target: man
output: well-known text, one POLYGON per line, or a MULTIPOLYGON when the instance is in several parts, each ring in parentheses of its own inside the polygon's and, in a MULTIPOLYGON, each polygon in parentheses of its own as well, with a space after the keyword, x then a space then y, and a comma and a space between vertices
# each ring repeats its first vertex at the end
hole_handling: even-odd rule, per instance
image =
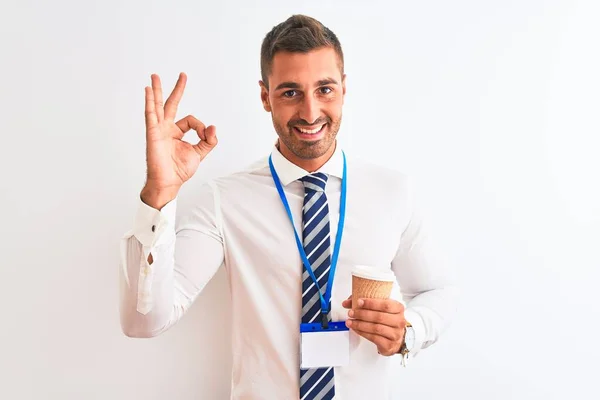
POLYGON ((455 307, 455 292, 445 279, 441 266, 434 259, 406 176, 359 160, 341 151, 336 140, 346 91, 343 52, 335 34, 315 19, 297 14, 272 29, 264 39, 261 51, 261 98, 264 109, 270 113, 279 139, 270 156, 241 172, 204 183, 191 211, 175 220, 178 191, 193 176, 202 160, 217 146, 216 129, 189 115, 175 123, 176 111, 187 80, 183 72, 164 106, 160 78, 152 74, 152 87, 146 87, 147 180, 142 192, 133 230, 123 238, 121 320, 124 333, 131 337, 153 337, 167 330, 179 320, 222 264, 226 268, 231 289, 233 316, 233 350, 232 399, 389 399, 394 384, 402 381, 396 367, 436 341, 450 321, 455 307), (363 299, 351 310, 351 271, 357 264, 396 274, 391 298, 383 300, 363 299), (195 146, 180 139, 192 128, 201 139, 195 146), (300 330, 312 327, 322 336, 300 330))

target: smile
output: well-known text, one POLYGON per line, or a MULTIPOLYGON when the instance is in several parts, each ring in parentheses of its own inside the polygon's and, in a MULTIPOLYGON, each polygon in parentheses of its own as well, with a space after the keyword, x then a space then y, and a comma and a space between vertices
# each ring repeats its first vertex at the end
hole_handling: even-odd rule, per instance
POLYGON ((294 130, 295 130, 299 133, 305 135, 316 135, 320 133, 324 128, 327 124, 323 124, 313 129, 308 129, 301 127, 294 126, 294 130))

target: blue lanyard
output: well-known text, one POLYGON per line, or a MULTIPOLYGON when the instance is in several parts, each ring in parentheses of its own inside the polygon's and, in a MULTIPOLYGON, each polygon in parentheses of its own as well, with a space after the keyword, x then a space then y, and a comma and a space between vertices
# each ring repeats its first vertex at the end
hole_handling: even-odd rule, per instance
POLYGON ((290 207, 277 174, 273 165, 272 156, 269 157, 269 164, 272 176, 282 202, 286 210, 294 231, 296 242, 304 265, 306 269, 317 288, 321 303, 322 323, 324 328, 328 330, 328 321, 327 317, 329 310, 329 303, 331 298, 333 281, 336 269, 344 226, 346 206, 346 178, 347 172, 345 155, 342 151, 343 157, 343 174, 341 188, 340 208, 338 228, 336 236, 336 240, 332 256, 329 276, 326 291, 324 297, 322 293, 316 277, 313 271, 299 236, 295 228, 294 222, 290 207))

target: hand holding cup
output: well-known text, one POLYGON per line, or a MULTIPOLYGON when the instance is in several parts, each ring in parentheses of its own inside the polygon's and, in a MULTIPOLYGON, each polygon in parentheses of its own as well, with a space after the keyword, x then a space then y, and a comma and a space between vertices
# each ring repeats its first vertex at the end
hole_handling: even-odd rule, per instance
POLYGON ((389 299, 395 276, 392 271, 384 271, 370 267, 358 266, 352 271, 352 295, 342 303, 343 307, 350 309, 348 315, 351 318, 346 321, 346 325, 358 334, 376 345, 380 354, 387 356, 397 354, 403 344, 406 321, 404 317, 404 305, 396 300, 389 299))

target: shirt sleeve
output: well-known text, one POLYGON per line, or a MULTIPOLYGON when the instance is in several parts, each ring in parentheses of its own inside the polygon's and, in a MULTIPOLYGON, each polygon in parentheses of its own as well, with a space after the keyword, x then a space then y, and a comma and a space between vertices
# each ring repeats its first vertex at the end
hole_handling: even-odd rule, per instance
POLYGON ((120 318, 123 332, 129 337, 153 337, 167 330, 181 318, 202 290, 215 274, 224 261, 224 251, 219 197, 216 185, 212 182, 203 185, 197 198, 194 198, 194 206, 182 216, 177 216, 177 197, 160 210, 155 209, 138 200, 138 209, 135 216, 133 228, 122 237, 120 245, 121 253, 119 273, 120 291, 120 318), (148 262, 151 254, 152 263, 148 262))
POLYGON ((421 208, 413 194, 412 186, 409 184, 407 189, 410 218, 402 235, 400 246, 392 262, 392 269, 396 274, 405 305, 405 319, 412 324, 415 334, 415 342, 413 348, 409 349, 413 358, 422 350, 435 343, 443 332, 449 325, 456 311, 459 294, 458 288, 454 283, 450 267, 439 253, 439 249, 434 243, 433 237, 428 230, 421 208))

